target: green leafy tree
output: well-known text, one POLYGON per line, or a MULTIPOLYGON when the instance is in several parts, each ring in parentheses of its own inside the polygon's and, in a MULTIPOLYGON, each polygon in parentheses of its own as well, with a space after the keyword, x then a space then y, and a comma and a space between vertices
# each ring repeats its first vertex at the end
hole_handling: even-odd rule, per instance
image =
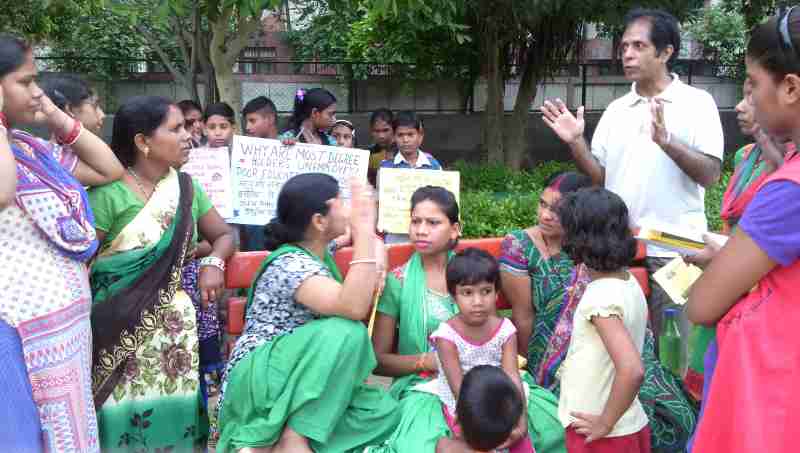
MULTIPOLYGON (((96 80, 110 80, 124 78, 133 70, 135 65, 157 58, 148 40, 127 20, 110 9, 102 9, 88 16, 75 16, 59 18, 57 24, 63 31, 57 39, 50 39, 47 43, 49 51, 45 59, 48 70, 86 74, 96 80)), ((177 46, 165 35, 149 35, 168 53, 171 62, 179 59, 177 46)))
MULTIPOLYGON (((467 45, 477 55, 481 73, 486 80, 488 87, 484 126, 488 160, 492 163, 502 163, 517 168, 522 164, 527 143, 526 131, 530 108, 540 82, 556 75, 569 63, 577 61, 578 47, 583 35, 583 23, 600 23, 619 26, 625 12, 635 6, 655 6, 667 9, 682 20, 700 2, 696 0, 668 0, 650 1, 616 0, 612 1, 592 0, 577 1, 563 0, 380 0, 361 4, 367 11, 366 18, 372 20, 372 28, 381 30, 378 43, 391 42, 390 29, 381 26, 396 20, 403 26, 397 28, 402 33, 413 36, 418 32, 439 32, 439 45, 431 47, 420 45, 413 46, 411 53, 423 59, 442 48, 467 45), (506 116, 503 105, 505 83, 511 76, 519 79, 519 88, 512 113, 506 116)), ((365 46, 376 46, 375 41, 365 46)))
POLYGON ((66 30, 59 26, 59 22, 66 18, 85 16, 95 12, 104 4, 103 0, 29 0, 21 1, 9 0, 3 2, 0 15, 0 32, 10 33, 36 41, 44 41, 61 37, 66 30))
POLYGON ((116 0, 115 11, 129 20, 132 26, 143 35, 161 60, 167 67, 178 82, 186 86, 195 98, 199 98, 197 91, 197 74, 201 74, 206 82, 206 103, 214 98, 217 91, 219 101, 227 102, 237 111, 241 111, 241 86, 235 78, 233 71, 242 51, 249 44, 251 37, 262 28, 261 18, 264 11, 279 8, 285 3, 280 0, 116 0), (154 36, 170 36, 178 46, 179 61, 175 62, 154 36))
POLYGON ((687 29, 693 38, 703 46, 704 56, 707 60, 725 67, 728 75, 737 78, 742 78, 745 53, 749 34, 744 17, 738 10, 731 10, 727 5, 721 4, 701 9, 695 17, 691 18, 687 25, 687 29))

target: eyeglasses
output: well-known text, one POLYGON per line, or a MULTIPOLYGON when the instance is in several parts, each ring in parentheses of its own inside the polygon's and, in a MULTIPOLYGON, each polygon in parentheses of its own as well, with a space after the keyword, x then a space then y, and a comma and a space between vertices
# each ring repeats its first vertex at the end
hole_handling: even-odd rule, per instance
POLYGON ((798 56, 789 31, 789 19, 792 12, 795 7, 796 6, 792 6, 784 13, 778 21, 778 33, 781 39, 781 43, 784 48, 792 53, 796 57, 798 56))

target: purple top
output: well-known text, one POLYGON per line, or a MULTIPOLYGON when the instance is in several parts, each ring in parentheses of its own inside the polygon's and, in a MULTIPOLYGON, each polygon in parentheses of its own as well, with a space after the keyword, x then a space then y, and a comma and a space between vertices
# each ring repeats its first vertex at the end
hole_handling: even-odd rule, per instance
POLYGON ((776 180, 769 183, 759 190, 745 211, 739 225, 772 260, 785 267, 790 265, 800 257, 800 203, 795 202, 800 199, 800 185, 787 180, 776 180))

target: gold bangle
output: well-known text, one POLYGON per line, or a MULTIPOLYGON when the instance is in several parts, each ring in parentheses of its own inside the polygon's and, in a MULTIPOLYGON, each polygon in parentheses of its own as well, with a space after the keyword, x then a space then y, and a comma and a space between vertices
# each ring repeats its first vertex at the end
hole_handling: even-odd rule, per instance
POLYGON ((375 259, 359 259, 351 261, 349 263, 350 267, 351 266, 355 264, 377 264, 377 260, 375 259))

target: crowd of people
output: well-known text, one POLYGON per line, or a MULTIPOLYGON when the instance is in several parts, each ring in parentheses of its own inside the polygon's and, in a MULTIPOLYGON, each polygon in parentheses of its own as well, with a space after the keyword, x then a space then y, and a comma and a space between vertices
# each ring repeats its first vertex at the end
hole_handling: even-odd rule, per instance
MULTIPOLYGON (((724 245, 707 238, 705 250, 684 259, 705 269, 689 293, 686 307, 677 306, 651 275, 678 255, 668 250, 648 245, 645 260, 652 290, 648 298, 629 269, 637 250, 631 227, 655 221, 707 230, 703 190, 719 182, 723 160, 723 134, 718 110, 710 94, 689 86, 669 70, 681 47, 676 18, 660 10, 632 10, 626 17, 619 53, 632 90, 607 107, 590 141, 586 139, 583 107, 571 113, 561 100, 547 100, 541 118, 568 147, 579 170, 550 176, 529 228, 507 232, 497 257, 475 247, 457 251, 463 221, 455 194, 436 186, 419 187, 411 198, 409 234, 388 236, 376 230, 376 185, 381 168, 442 170, 441 162, 422 149, 424 125, 413 112, 376 111, 370 116, 369 181, 352 180, 347 203, 335 178, 317 172, 293 176, 279 191, 276 217, 266 226, 226 224, 196 180, 180 170, 195 147, 226 148, 239 130, 236 112, 224 102, 202 107, 196 103, 143 95, 126 101, 115 114, 110 145, 99 137, 105 115, 95 92, 79 76, 55 75, 38 82, 31 45, 14 36, 0 35, 0 257, 7 263, 0 271, 0 348, 5 354, 0 380, 0 443, 10 452, 142 451, 450 453, 505 451, 516 453, 605 452, 790 452, 794 438, 790 417, 800 409, 800 399, 790 393, 800 367, 800 312, 792 301, 800 276, 800 166, 795 150, 800 131, 800 12, 792 7, 753 29, 747 49, 747 79, 736 112, 742 132, 755 140, 737 152, 720 214, 730 239, 724 245), (269 250, 248 291, 244 331, 227 358, 221 352, 219 305, 225 298, 225 263, 236 250, 269 250), (665 313, 679 313, 683 353, 692 355, 686 371, 677 374, 659 361, 659 338, 665 313), (401 266, 387 270, 386 243, 410 242, 414 254, 401 266), (348 273, 341 274, 332 255, 345 246, 353 248, 348 273), (31 123, 47 127, 49 135, 40 139, 18 128, 31 123), (366 383, 372 374, 393 378, 390 389, 366 383), (500 295, 513 306, 508 318, 495 309, 500 295), (369 334, 365 322, 373 312, 375 329, 369 334)), ((241 113, 241 127, 247 136, 353 148, 364 140, 350 121, 336 119, 336 98, 329 90, 299 89, 287 130, 279 134, 277 106, 264 95, 249 101, 241 113)))

